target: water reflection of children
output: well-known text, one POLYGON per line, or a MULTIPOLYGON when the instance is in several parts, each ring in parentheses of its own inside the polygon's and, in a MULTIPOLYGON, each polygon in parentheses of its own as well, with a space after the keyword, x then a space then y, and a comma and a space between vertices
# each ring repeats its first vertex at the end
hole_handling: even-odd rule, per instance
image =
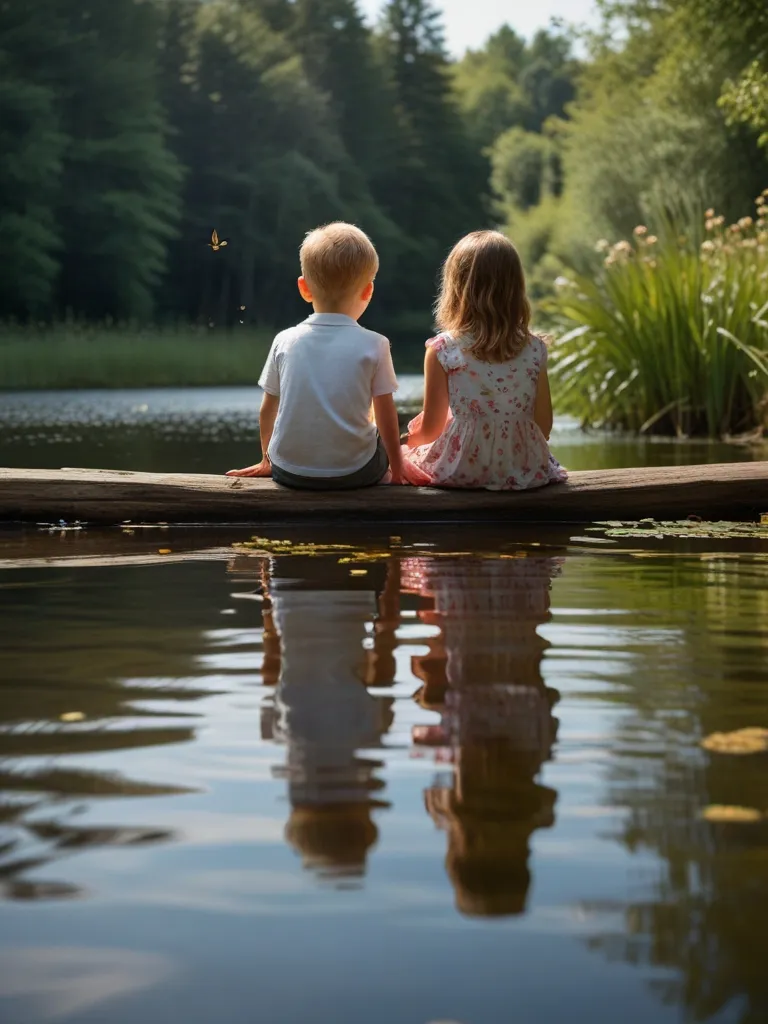
POLYGON ((273 557, 266 574, 265 590, 269 600, 265 610, 266 655, 265 682, 277 683, 267 731, 273 738, 287 745, 286 764, 275 770, 275 775, 287 779, 291 811, 285 837, 302 858, 305 867, 316 871, 320 877, 341 880, 363 876, 368 852, 379 835, 371 811, 388 805, 375 796, 384 784, 375 776, 382 762, 359 755, 358 751, 379 747, 392 721, 392 699, 370 695, 367 685, 386 686, 394 681, 394 664, 391 654, 397 620, 386 612, 394 590, 383 566, 372 566, 366 578, 351 578, 348 566, 329 565, 328 560, 299 557, 273 557), (371 650, 364 647, 369 625, 376 618, 378 593, 380 601, 371 650))
POLYGON ((516 915, 525 909, 530 880, 528 865, 530 836, 536 829, 553 825, 556 792, 535 780, 540 767, 550 757, 558 724, 551 711, 559 695, 544 685, 540 665, 548 643, 537 634, 537 627, 549 619, 549 589, 552 578, 560 571, 561 559, 539 556, 485 560, 413 558, 403 562, 403 589, 428 599, 430 606, 419 614, 423 621, 441 628, 426 657, 414 658, 413 671, 425 683, 418 696, 422 705, 441 713, 440 724, 414 727, 414 742, 436 748, 439 759, 454 764, 454 774, 448 782, 436 782, 426 793, 426 807, 436 824, 448 833, 447 871, 454 887, 458 910, 470 916, 516 915))

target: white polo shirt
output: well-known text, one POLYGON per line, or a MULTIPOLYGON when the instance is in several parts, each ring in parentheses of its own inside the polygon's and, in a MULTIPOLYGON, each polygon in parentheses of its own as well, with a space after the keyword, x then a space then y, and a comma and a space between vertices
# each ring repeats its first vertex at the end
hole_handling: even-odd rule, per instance
POLYGON ((309 316, 304 322, 276 335, 259 382, 264 391, 279 398, 278 414, 268 453, 273 464, 288 472, 307 477, 336 477, 351 474, 364 467, 376 452, 377 432, 370 413, 373 398, 395 392, 398 386, 392 361, 389 340, 363 328, 353 318, 340 314, 321 313, 309 316))

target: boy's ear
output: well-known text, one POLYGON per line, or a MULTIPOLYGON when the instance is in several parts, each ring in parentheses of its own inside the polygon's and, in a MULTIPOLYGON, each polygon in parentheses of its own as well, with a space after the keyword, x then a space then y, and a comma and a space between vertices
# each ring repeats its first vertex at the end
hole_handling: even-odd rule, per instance
POLYGON ((373 281, 370 281, 365 287, 360 297, 362 301, 369 302, 373 295, 375 286, 373 281))
POLYGON ((302 275, 297 281, 298 289, 302 298, 308 303, 312 303, 313 299, 311 290, 307 281, 302 275))

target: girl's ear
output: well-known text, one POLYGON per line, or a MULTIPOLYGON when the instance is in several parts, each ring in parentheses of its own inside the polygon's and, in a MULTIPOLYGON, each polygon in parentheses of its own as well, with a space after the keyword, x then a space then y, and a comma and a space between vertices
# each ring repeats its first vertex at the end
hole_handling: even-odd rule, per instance
POLYGON ((297 284, 300 294, 306 303, 312 303, 313 299, 312 292, 306 279, 302 276, 298 278, 297 284))

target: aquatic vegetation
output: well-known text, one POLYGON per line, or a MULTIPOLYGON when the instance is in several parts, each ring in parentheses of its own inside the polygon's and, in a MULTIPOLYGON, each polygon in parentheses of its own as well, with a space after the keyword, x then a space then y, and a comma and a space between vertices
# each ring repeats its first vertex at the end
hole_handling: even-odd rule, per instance
POLYGON ((711 752, 743 756, 756 753, 762 753, 768 751, 768 729, 757 727, 749 727, 726 733, 720 732, 714 733, 702 740, 701 745, 704 749, 711 752))
POLYGON ((634 521, 604 521, 586 529, 592 531, 600 531, 608 538, 647 538, 658 539, 675 538, 709 540, 722 540, 747 539, 768 540, 768 516, 763 515, 759 523, 725 522, 707 522, 694 519, 665 522, 660 522, 650 518, 634 521))
POLYGON ((667 223, 657 237, 638 225, 632 240, 597 244, 604 263, 594 275, 575 275, 560 279, 556 296, 547 303, 547 311, 566 332, 552 348, 551 363, 556 408, 579 417, 582 424, 680 436, 724 437, 757 430, 764 426, 768 391, 768 189, 757 200, 756 215, 729 225, 712 210, 706 211, 704 225, 667 223))
POLYGON ((764 816, 758 809, 737 806, 719 805, 711 805, 703 810, 701 817, 707 821, 721 823, 752 823, 761 821, 764 816))
MULTIPOLYGON (((338 564, 345 564, 386 561, 399 552, 427 554, 432 558, 467 558, 518 559, 528 557, 528 548, 532 549, 531 554, 541 555, 543 547, 547 547, 559 553, 562 549, 561 545, 551 546, 533 542, 524 545, 511 543, 515 550, 482 551, 452 550, 438 550, 434 545, 421 543, 404 544, 399 536, 390 537, 387 545, 370 546, 348 545, 336 543, 293 542, 288 540, 254 536, 250 541, 234 542, 231 546, 240 554, 317 557, 324 556, 336 556, 338 564)), ((352 570, 350 575, 357 575, 358 571, 352 570)))

